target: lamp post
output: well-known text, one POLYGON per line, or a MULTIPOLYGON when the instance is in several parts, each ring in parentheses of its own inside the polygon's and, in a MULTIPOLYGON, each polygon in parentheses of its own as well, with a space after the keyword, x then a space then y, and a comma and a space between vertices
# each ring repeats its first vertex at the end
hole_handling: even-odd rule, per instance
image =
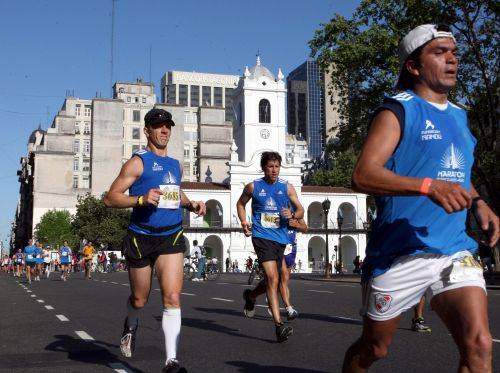
POLYGON ((342 260, 342 250, 341 246, 342 232, 342 226, 344 218, 341 209, 339 208, 337 215, 337 222, 339 230, 338 255, 339 253, 338 260, 338 270, 341 275, 342 273, 342 269, 343 265, 342 260))
POLYGON ((331 201, 327 198, 322 203, 322 207, 324 214, 326 238, 326 249, 325 274, 325 278, 329 278, 331 277, 330 272, 331 274, 330 268, 329 251, 328 230, 328 213, 331 205, 331 201))

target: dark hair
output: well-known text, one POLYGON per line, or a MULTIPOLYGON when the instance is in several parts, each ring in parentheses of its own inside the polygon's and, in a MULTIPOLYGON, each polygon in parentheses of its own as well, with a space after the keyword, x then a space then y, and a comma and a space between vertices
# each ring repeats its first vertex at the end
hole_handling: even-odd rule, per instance
POLYGON ((196 245, 194 246, 198 245, 198 241, 196 240, 194 240, 193 243, 193 245, 196 245))
POLYGON ((262 153, 261 158, 260 164, 262 169, 266 166, 269 161, 272 161, 277 160, 281 166, 282 160, 282 159, 281 155, 277 152, 267 152, 267 151, 262 153))
MULTIPOLYGON (((421 64, 421 60, 420 60, 422 52, 425 46, 429 43, 435 39, 432 39, 422 45, 413 51, 406 59, 403 64, 401 68, 400 74, 396 86, 396 90, 404 90, 413 89, 415 84, 415 77, 407 70, 406 64, 410 59, 416 62, 418 68, 421 64)), ((449 32, 451 31, 449 26, 445 24, 439 24, 436 26, 436 30, 441 31, 449 32)))

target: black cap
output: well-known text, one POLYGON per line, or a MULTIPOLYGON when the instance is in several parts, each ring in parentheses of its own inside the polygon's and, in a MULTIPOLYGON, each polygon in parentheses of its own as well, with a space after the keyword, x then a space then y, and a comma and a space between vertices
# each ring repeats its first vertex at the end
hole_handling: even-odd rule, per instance
POLYGON ((155 108, 153 108, 146 114, 144 118, 145 122, 145 125, 153 125, 162 123, 166 123, 170 125, 171 126, 175 126, 171 113, 167 112, 166 110, 155 108))

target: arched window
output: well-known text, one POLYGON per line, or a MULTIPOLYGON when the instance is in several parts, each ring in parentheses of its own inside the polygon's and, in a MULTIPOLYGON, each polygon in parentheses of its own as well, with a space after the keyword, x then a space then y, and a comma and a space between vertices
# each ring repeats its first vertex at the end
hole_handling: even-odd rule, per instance
POLYGON ((262 123, 270 123, 271 121, 271 109, 270 102, 266 99, 262 99, 259 103, 259 122, 262 123))

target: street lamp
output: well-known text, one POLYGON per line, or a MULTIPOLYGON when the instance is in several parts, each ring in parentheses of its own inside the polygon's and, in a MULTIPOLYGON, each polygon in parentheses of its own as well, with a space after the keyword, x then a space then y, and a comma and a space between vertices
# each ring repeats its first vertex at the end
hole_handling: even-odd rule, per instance
POLYGON ((326 278, 330 278, 330 268, 329 251, 328 230, 328 215, 331 204, 331 202, 327 197, 322 203, 322 207, 324 214, 325 225, 326 239, 326 253, 325 272, 325 276, 326 278))
POLYGON ((339 234, 338 251, 339 254, 338 259, 338 270, 341 275, 342 273, 342 269, 343 265, 342 260, 342 251, 341 247, 342 231, 342 226, 344 218, 341 210, 339 207, 337 215, 337 222, 339 230, 339 234))

